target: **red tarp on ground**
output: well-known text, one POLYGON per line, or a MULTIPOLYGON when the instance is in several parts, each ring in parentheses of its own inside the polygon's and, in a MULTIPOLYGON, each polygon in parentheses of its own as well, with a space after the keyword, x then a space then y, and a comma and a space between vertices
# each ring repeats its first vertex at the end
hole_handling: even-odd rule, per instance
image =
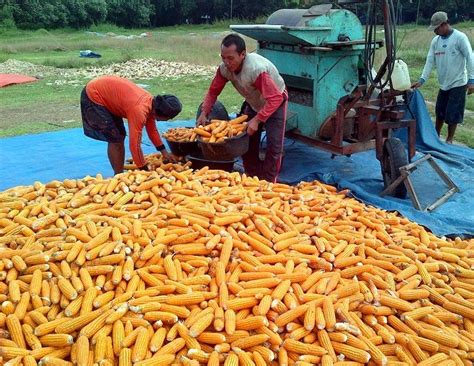
POLYGON ((4 87, 10 85, 16 84, 27 83, 37 81, 37 78, 19 74, 0 74, 0 87, 4 87))

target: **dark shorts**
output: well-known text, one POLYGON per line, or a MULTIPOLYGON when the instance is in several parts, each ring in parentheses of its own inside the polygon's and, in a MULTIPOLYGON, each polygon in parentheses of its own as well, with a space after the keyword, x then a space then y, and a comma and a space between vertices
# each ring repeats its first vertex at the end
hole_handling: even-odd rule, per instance
POLYGON ((112 114, 105 107, 94 103, 87 95, 85 87, 81 94, 81 112, 83 124, 84 134, 89 137, 97 140, 110 142, 113 143, 123 142, 126 135, 126 132, 123 120, 119 117, 112 114))
POLYGON ((445 91, 440 89, 438 95, 436 103, 436 115, 438 119, 444 121, 448 124, 457 124, 463 122, 466 98, 466 85, 458 87, 456 87, 445 91))

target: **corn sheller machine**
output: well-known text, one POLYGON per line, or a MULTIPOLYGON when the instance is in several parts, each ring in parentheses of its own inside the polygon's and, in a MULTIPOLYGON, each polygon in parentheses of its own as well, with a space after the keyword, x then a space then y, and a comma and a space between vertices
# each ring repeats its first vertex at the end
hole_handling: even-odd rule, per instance
MULTIPOLYGON (((399 168, 415 155, 415 121, 404 117, 408 91, 395 90, 391 77, 395 61, 395 25, 391 1, 385 0, 380 3, 369 2, 368 18, 365 31, 358 17, 352 12, 341 7, 342 4, 325 4, 306 9, 280 9, 269 16, 265 24, 249 25, 231 25, 233 30, 258 41, 257 53, 267 58, 276 66, 286 83, 289 95, 287 127, 287 134, 337 155, 347 155, 375 148, 377 158, 381 164, 384 181, 386 187, 400 176, 399 168), (408 133, 408 155, 399 139, 391 138, 391 130, 405 127, 408 133), (374 68, 375 49, 385 45, 386 56, 377 73, 374 68), (383 41, 375 40, 376 22, 383 19, 383 41)), ((405 194, 405 187, 401 186, 389 193, 400 196, 405 194)))

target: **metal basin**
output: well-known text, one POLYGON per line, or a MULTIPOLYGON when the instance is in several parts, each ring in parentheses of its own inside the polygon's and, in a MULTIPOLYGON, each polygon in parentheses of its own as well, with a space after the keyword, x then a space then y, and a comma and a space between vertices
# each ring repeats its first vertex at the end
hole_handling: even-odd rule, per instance
POLYGON ((249 137, 246 132, 238 136, 232 137, 227 139, 221 143, 208 143, 198 139, 202 154, 205 159, 216 161, 229 161, 241 156, 247 152, 249 147, 249 137))

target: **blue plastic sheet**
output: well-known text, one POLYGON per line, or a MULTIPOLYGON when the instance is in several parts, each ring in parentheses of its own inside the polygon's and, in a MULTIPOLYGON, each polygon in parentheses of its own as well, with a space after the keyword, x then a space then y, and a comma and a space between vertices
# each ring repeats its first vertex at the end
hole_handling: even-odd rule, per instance
MULTIPOLYGON (((474 150, 464 147, 446 144, 438 140, 421 93, 415 92, 411 99, 410 108, 417 120, 417 153, 415 160, 429 153, 460 189, 450 200, 430 213, 417 211, 412 205, 410 199, 399 199, 391 197, 380 197, 379 193, 384 189, 379 163, 373 150, 355 154, 350 157, 341 156, 331 159, 331 154, 289 139, 285 143, 285 152, 280 180, 290 184, 317 179, 327 183, 336 185, 342 189, 350 189, 355 196, 367 203, 384 209, 398 211, 408 218, 425 226, 438 235, 457 235, 474 236, 474 150)), ((107 177, 113 174, 107 159, 106 144, 85 137, 81 129, 71 129, 62 131, 0 139, 0 190, 19 185, 28 185, 36 181, 47 182, 54 179, 78 178, 99 173, 107 177)), ((161 132, 173 127, 194 125, 194 121, 157 122, 158 127, 161 132)), ((143 149, 145 154, 155 152, 154 146, 144 138, 143 149)), ((399 136, 404 139, 404 130, 399 136)), ((429 176, 426 181, 430 183, 429 176)))
MULTIPOLYGON (((367 203, 388 210, 398 211, 410 219, 429 228, 434 233, 440 235, 463 235, 469 237, 474 236, 474 211, 472 202, 474 202, 474 150, 467 147, 447 144, 438 138, 423 98, 420 92, 416 91, 411 96, 408 113, 413 115, 417 123, 417 153, 413 160, 417 160, 427 154, 431 154, 435 161, 458 187, 461 192, 455 194, 445 203, 432 212, 421 212, 414 208, 409 198, 401 199, 387 196, 380 198, 379 193, 384 189, 380 165, 373 150, 355 154, 350 157, 341 156, 331 159, 331 154, 307 146, 299 142, 286 139, 285 152, 282 172, 280 178, 283 182, 293 184, 299 181, 320 180, 329 184, 334 184, 343 189, 350 189, 355 196, 367 203)), ((427 175, 424 181, 427 190, 433 189, 432 184, 436 177, 427 175)), ((394 135, 406 142, 406 129, 397 131, 394 135)))

